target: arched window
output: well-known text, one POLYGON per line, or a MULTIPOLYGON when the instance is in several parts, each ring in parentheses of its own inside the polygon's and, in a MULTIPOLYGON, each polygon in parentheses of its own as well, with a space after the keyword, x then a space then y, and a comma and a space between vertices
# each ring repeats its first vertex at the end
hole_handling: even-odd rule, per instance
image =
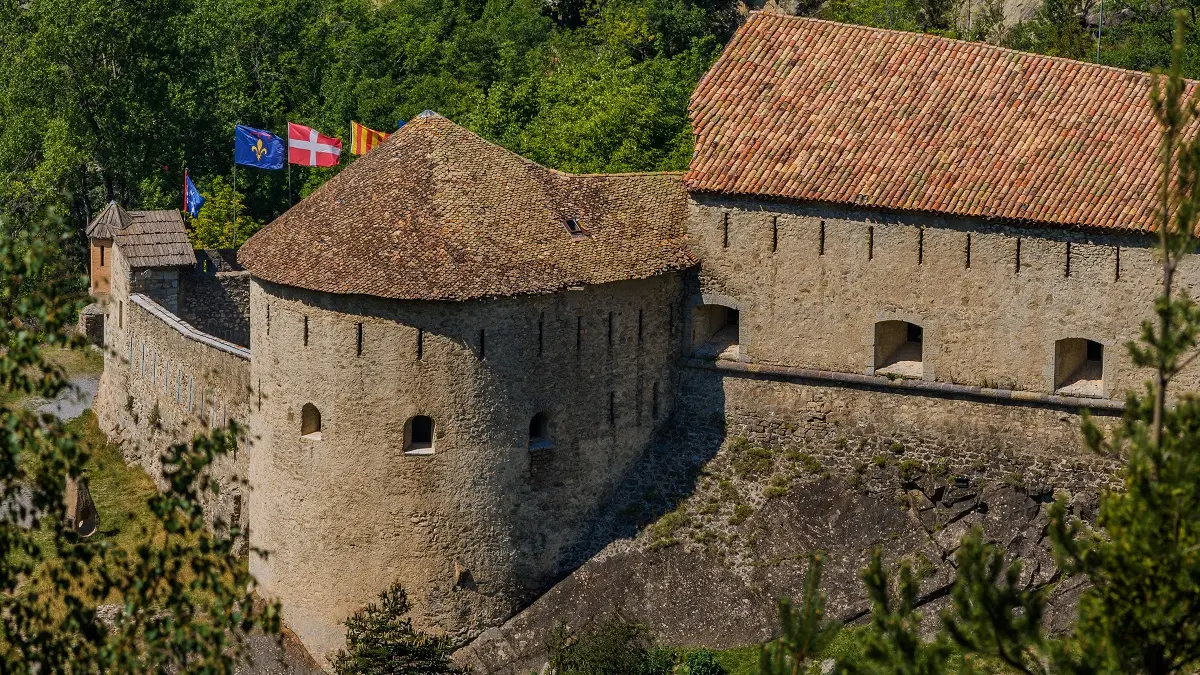
POLYGON ((1056 393, 1077 396, 1103 396, 1103 344, 1082 338, 1068 338, 1056 341, 1055 350, 1054 388, 1056 393))
POLYGON ((739 310, 721 305, 704 304, 694 307, 692 321, 692 340, 694 356, 701 358, 726 359, 736 360, 739 355, 740 346, 739 323, 739 310))
POLYGON ((923 329, 918 325, 902 321, 879 321, 875 327, 874 361, 876 374, 920 378, 924 375, 923 360, 923 329))
POLYGON ((553 446, 548 415, 544 412, 539 412, 532 417, 529 424, 529 441, 528 446, 531 451, 536 450, 552 448, 553 446))
POLYGON ((310 440, 322 440, 322 433, 321 416, 319 410, 311 403, 307 403, 302 407, 301 414, 301 437, 310 440))
POLYGON ((420 415, 411 418, 406 422, 404 431, 405 435, 405 454, 414 455, 430 455, 434 453, 434 422, 431 417, 420 415))

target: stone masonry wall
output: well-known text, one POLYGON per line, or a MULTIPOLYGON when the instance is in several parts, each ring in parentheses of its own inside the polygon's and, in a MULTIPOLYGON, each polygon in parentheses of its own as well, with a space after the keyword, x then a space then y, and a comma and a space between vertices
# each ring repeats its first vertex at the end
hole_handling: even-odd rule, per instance
MULTIPOLYGON (((1133 366, 1123 344, 1139 337, 1140 322, 1151 313, 1161 274, 1150 238, 1047 228, 1018 228, 982 221, 824 205, 724 199, 700 196, 690 203, 689 236, 702 263, 692 301, 734 305, 740 310, 741 355, 750 362, 869 374, 874 372, 875 323, 890 320, 908 321, 923 328, 924 380, 1046 393, 1054 391, 1055 342, 1065 338, 1084 338, 1103 343, 1103 395, 1117 399, 1146 380, 1148 374, 1133 366)), ((1181 285, 1195 293, 1200 284, 1200 258, 1189 258, 1180 269, 1181 285)), ((1193 367, 1179 377, 1179 391, 1200 389, 1200 368, 1193 367)))
POLYGON ((232 251, 220 250, 197 250, 197 266, 182 272, 180 279, 180 289, 179 316, 198 330, 241 346, 249 346, 249 298, 250 274, 238 265, 232 251))
MULTIPOLYGON (((249 415, 249 352, 196 331, 146 296, 114 294, 109 303, 110 316, 107 323, 104 370, 93 406, 101 427, 111 440, 120 443, 127 461, 136 462, 161 483, 161 457, 168 445, 190 441, 195 435, 234 420, 245 422, 249 415)), ((248 458, 252 437, 241 442, 237 451, 212 468, 221 486, 220 497, 205 506, 208 517, 236 523, 244 530, 248 524, 247 499, 242 482, 247 474, 248 458)))
POLYGON ((255 280, 251 290, 252 382, 258 394, 250 424, 261 437, 250 464, 252 545, 273 551, 268 559, 250 562, 265 595, 282 600, 284 618, 318 659, 344 644, 342 620, 395 580, 402 581, 414 602, 414 622, 423 629, 465 636, 501 622, 592 553, 586 537, 597 512, 622 483, 671 409, 679 330, 679 274, 547 294, 464 303, 409 302, 316 293, 255 280), (406 432, 417 415, 433 418, 433 454, 406 453, 406 432), (549 418, 548 443, 530 444, 531 419, 540 412, 549 418), (301 424, 308 404, 320 412, 320 433, 305 433, 301 424))

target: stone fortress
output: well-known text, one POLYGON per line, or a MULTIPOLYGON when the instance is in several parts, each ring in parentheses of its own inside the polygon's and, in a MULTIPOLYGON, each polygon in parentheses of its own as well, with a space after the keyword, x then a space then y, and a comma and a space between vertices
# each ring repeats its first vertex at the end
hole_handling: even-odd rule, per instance
MULTIPOLYGON (((736 434, 765 445, 807 448, 848 467, 886 441, 949 459, 954 470, 1004 470, 1016 462, 1056 485, 1093 487, 1110 481, 1114 465, 1079 448, 1079 410, 1119 415, 1124 394, 1145 380, 1123 349, 1152 307, 1159 277, 1153 239, 1157 130, 1147 104, 1150 76, 974 43, 753 12, 698 87, 690 104, 696 151, 686 174, 570 175, 538 166, 433 113, 424 113, 250 239, 239 251, 191 251, 179 213, 106 209, 91 226, 93 294, 102 299, 105 370, 95 405, 102 427, 153 474, 163 445, 234 419, 247 425, 247 441, 217 469, 227 487, 210 510, 249 529, 249 545, 271 552, 249 562, 265 596, 281 600, 285 621, 318 659, 343 644, 342 620, 397 579, 411 592, 418 626, 468 637, 500 624, 576 565, 588 524, 655 443, 736 434)), ((1193 288, 1200 272, 1191 261, 1180 275, 1193 288)), ((1180 377, 1184 390, 1200 385, 1194 370, 1180 377)))

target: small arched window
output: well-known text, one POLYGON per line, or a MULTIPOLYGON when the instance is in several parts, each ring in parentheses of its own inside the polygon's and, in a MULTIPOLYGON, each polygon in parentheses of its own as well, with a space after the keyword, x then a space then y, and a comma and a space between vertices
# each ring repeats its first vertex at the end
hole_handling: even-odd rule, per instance
POLYGON ((414 455, 430 455, 434 453, 434 422, 431 417, 420 415, 411 418, 406 422, 404 431, 405 437, 405 454, 414 455))
POLYGON ((529 424, 529 441, 528 446, 531 451, 536 450, 552 448, 553 446, 548 415, 544 412, 539 412, 532 417, 529 424))
POLYGON ((322 433, 321 416, 319 410, 311 403, 307 403, 302 407, 301 414, 301 437, 310 440, 322 440, 322 433))

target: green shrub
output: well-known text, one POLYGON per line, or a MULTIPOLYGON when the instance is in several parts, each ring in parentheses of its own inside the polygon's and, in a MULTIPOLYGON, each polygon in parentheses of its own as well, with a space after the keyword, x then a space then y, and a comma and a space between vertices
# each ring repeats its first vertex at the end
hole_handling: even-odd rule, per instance
POLYGON ((675 675, 726 675, 728 671, 718 663, 715 655, 707 649, 700 649, 686 654, 681 664, 673 671, 675 675))
POLYGON ((557 675, 670 675, 674 662, 674 652, 657 645, 643 626, 614 619, 591 630, 573 634, 566 625, 561 623, 555 627, 548 642, 549 670, 557 675))
POLYGON ((728 521, 730 525, 738 525, 744 522, 754 510, 748 505, 743 503, 739 503, 735 507, 733 512, 728 521))
POLYGON ((768 449, 751 445, 747 442, 741 443, 731 443, 729 447, 732 455, 732 465, 735 472, 741 478, 754 478, 770 472, 774 464, 773 453, 768 449))

